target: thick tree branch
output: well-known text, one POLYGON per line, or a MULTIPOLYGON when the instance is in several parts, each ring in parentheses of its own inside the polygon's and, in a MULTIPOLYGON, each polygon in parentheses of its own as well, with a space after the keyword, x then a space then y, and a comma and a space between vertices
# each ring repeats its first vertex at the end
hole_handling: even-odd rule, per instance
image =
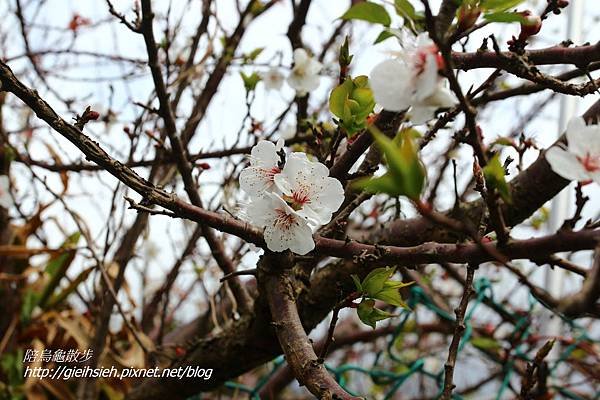
POLYGON ((287 361, 299 383, 304 386, 319 399, 358 399, 344 391, 327 371, 317 356, 309 339, 305 332, 296 307, 296 299, 291 270, 284 265, 292 260, 282 260, 285 256, 276 256, 266 255, 259 265, 259 281, 263 289, 267 303, 268 303, 276 334, 287 361))

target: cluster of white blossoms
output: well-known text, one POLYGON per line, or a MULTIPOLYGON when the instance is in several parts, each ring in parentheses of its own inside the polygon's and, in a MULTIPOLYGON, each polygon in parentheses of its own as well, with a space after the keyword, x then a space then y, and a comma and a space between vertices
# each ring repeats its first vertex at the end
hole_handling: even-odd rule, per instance
POLYGON ((267 141, 261 141, 251 150, 250 166, 241 171, 240 178, 240 187, 251 197, 245 213, 248 222, 264 229, 264 238, 269 251, 280 252, 288 249, 297 254, 304 255, 314 249, 315 245, 312 235, 314 229, 329 222, 333 214, 341 205, 344 199, 344 190, 339 180, 329 177, 329 169, 321 163, 309 160, 306 154, 297 152, 286 155, 283 149, 283 143, 281 139, 277 144, 267 141))
POLYGON ((564 178, 581 182, 593 181, 600 184, 600 125, 587 125, 582 117, 576 117, 569 122, 566 132, 566 136, 568 143, 567 147, 561 144, 552 147, 547 150, 545 156, 553 171, 564 178))
POLYGON ((415 37, 405 31, 397 32, 397 36, 403 49, 396 58, 384 61, 377 65, 372 71, 370 77, 370 84, 376 102, 386 110, 399 112, 410 108, 409 115, 411 122, 416 125, 424 123, 433 118, 436 109, 450 107, 456 104, 456 99, 446 86, 445 79, 438 73, 444 66, 444 61, 437 47, 425 32, 415 37))
MULTIPOLYGON (((303 48, 299 48, 294 51, 293 60, 294 58, 294 65, 287 79, 287 84, 296 91, 297 96, 302 97, 314 90, 319 86, 320 80, 320 72, 323 65, 312 57, 303 48)), ((267 90, 278 90, 282 87, 285 77, 277 67, 272 67, 264 73, 261 76, 267 90)))
POLYGON ((8 176, 4 175, 0 175, 0 207, 7 209, 11 207, 13 203, 12 199, 9 192, 10 188, 9 187, 9 180, 8 176))

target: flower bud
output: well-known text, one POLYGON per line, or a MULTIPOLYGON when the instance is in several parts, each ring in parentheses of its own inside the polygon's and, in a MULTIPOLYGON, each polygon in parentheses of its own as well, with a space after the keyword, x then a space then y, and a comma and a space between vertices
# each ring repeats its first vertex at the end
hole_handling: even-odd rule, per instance
POLYGON ((97 120, 99 118, 100 114, 96 111, 92 111, 94 110, 87 112, 87 119, 90 120, 97 120))
POLYGON ((472 27, 476 23, 478 19, 481 14, 481 10, 479 6, 475 4, 470 4, 466 2, 459 8, 457 17, 458 19, 458 31, 463 32, 472 27))
POLYGON ((524 17, 524 21, 521 24, 521 31, 518 40, 523 42, 531 36, 536 35, 540 31, 542 26, 542 22, 540 17, 536 15, 532 15, 531 11, 526 11, 519 13, 524 17))

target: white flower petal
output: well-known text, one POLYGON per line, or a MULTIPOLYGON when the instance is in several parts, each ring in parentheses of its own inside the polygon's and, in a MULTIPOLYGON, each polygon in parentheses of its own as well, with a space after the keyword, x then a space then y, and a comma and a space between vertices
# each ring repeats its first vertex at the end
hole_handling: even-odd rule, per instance
POLYGON ((250 166, 242 170, 240 174, 239 181, 241 189, 252 197, 259 196, 265 192, 274 190, 274 175, 280 172, 278 165, 280 158, 277 152, 281 149, 272 142, 261 140, 251 149, 250 166))
POLYGON ((575 117, 569 121, 566 133, 569 151, 579 156, 584 157, 587 155, 600 155, 600 127, 597 125, 586 125, 585 121, 580 117, 575 117))
POLYGON ((252 148, 251 153, 251 165, 254 166, 271 167, 277 165, 279 160, 279 156, 277 153, 277 149, 275 144, 269 141, 261 140, 252 148))
POLYGON ((442 108, 446 108, 451 107, 457 104, 457 100, 453 92, 452 92, 441 82, 437 85, 436 89, 429 98, 426 99, 426 104, 433 107, 442 108))
POLYGON ((410 122, 414 125, 420 125, 425 123, 434 118, 437 107, 433 107, 420 105, 416 105, 410 108, 409 115, 410 122))
POLYGON ((304 68, 304 67, 307 63, 309 58, 308 54, 305 49, 301 48, 297 48, 299 49, 295 49, 293 55, 294 65, 298 67, 304 68))
POLYGON ((264 232, 264 236, 267 246, 271 251, 280 252, 288 249, 297 254, 302 255, 306 254, 312 250, 315 246, 312 236, 312 231, 303 217, 299 215, 282 199, 278 196, 273 194, 268 194, 265 198, 264 212, 269 215, 270 219, 267 223, 264 232), (265 210, 268 206, 269 211, 265 210))
POLYGON ((589 173, 590 178, 596 183, 600 185, 600 170, 598 171, 589 173))
POLYGON ((275 214, 272 205, 272 200, 267 196, 264 196, 256 198, 249 203, 246 208, 246 218, 249 223, 258 227, 264 227, 273 221, 275 214))
POLYGON ((242 190, 252 197, 259 196, 265 192, 273 191, 274 187, 274 175, 279 171, 273 168, 269 169, 261 167, 248 167, 241 171, 239 179, 240 186, 242 190))
POLYGON ((416 101, 422 101, 433 94, 437 87, 440 79, 438 72, 438 67, 435 54, 431 53, 427 53, 425 57, 425 61, 422 72, 416 76, 416 86, 415 97, 416 101))
POLYGON ((324 66, 318 61, 313 58, 311 58, 308 63, 306 70, 307 75, 318 75, 324 66))
POLYGON ((13 201, 10 195, 10 184, 9 177, 5 175, 0 175, 0 207, 7 209, 13 205, 13 201))
POLYGON ((546 150, 545 157, 554 172, 559 175, 568 180, 583 181, 591 178, 587 171, 583 167, 574 154, 556 146, 554 146, 546 150))
POLYGON ((337 211, 344 201, 344 189, 340 182, 336 179, 327 177, 323 179, 316 196, 309 206, 304 208, 310 208, 318 218, 318 223, 321 225, 328 223, 331 219, 333 212, 337 211))
POLYGON ((386 60, 376 66, 372 71, 370 75, 370 85, 372 89, 375 100, 379 104, 385 109, 398 112, 406 109, 411 105, 412 90, 410 89, 411 75, 410 69, 403 63, 397 60, 386 60))
POLYGON ((429 37, 428 33, 426 32, 420 32, 416 38, 415 43, 417 47, 426 47, 434 45, 434 43, 429 37))

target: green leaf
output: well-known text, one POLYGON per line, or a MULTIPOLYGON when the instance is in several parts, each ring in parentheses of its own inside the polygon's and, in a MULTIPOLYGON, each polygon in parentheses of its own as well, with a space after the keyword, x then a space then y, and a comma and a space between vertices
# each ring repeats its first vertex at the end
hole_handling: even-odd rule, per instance
POLYGON ((247 92, 253 91, 258 83, 261 79, 259 75, 255 72, 249 75, 245 74, 244 72, 240 72, 240 74, 243 80, 245 88, 247 92))
POLYGON ((542 228, 545 223, 549 220, 550 214, 548 208, 544 207, 542 207, 531 217, 530 222, 531 226, 536 230, 538 230, 542 228))
POLYGON ((405 18, 408 18, 414 21, 420 17, 417 13, 413 5, 407 0, 394 0, 394 4, 397 14, 405 18))
POLYGON ((27 289, 24 294, 22 299, 21 310, 21 321, 26 324, 31 320, 31 315, 34 309, 37 305, 39 300, 40 294, 35 292, 31 289, 27 289))
POLYGON ((382 42, 388 39, 389 38, 396 36, 388 30, 386 29, 384 29, 378 36, 375 40, 373 44, 377 44, 382 42))
POLYGON ((502 347, 498 341, 492 338, 486 337, 473 337, 470 342, 473 346, 480 349, 485 350, 500 350, 502 347))
POLYGON ((483 169, 483 173, 485 178, 488 189, 496 189, 504 201, 508 204, 512 203, 510 188, 505 179, 505 170, 499 158, 499 154, 496 154, 483 169))
POLYGON ((403 300, 399 291, 399 288, 390 287, 386 287, 375 295, 373 298, 383 301, 387 303, 398 307, 409 308, 407 304, 403 300))
POLYGON ((484 0, 481 2, 481 6, 484 10, 495 11, 504 11, 510 8, 513 8, 520 4, 524 2, 524 0, 484 0))
POLYGON ((365 293, 366 293, 371 297, 373 297, 383 289, 385 283, 395 272, 395 268, 386 267, 382 268, 377 268, 371 271, 364 279, 362 283, 362 287, 365 293))
POLYGON ((388 172, 379 177, 369 178, 361 178, 351 184, 355 189, 364 190, 370 193, 385 193, 391 196, 395 197, 403 195, 402 187, 397 184, 397 179, 390 173, 388 172))
POLYGON ((394 281, 389 279, 394 275, 396 268, 385 267, 373 269, 361 282, 358 282, 358 278, 354 275, 353 277, 355 284, 366 297, 383 301, 394 306, 408 308, 402 299, 399 289, 411 285, 413 282, 407 283, 399 281, 394 281))
POLYGON ((494 12, 496 13, 485 14, 483 18, 490 22, 507 23, 515 23, 513 22, 522 23, 526 23, 527 21, 525 17, 519 13, 507 12, 494 12))
POLYGON ((340 17, 341 19, 350 20, 362 20, 386 26, 391 25, 391 19, 388 13, 383 6, 370 2, 366 1, 354 5, 340 17))
POLYGON ((377 191, 386 193, 393 196, 404 195, 413 200, 418 200, 423 189, 425 182, 426 174, 425 169, 419 157, 417 148, 415 144, 410 130, 400 132, 399 136, 394 140, 388 138, 375 127, 371 127, 371 131, 378 145, 384 153, 388 168, 388 174, 378 178, 373 178, 372 182, 359 181, 357 186, 369 191, 373 192, 373 189, 384 189, 377 191))
POLYGON ((346 79, 343 83, 339 85, 331 92, 329 100, 329 107, 331 112, 336 116, 343 119, 344 110, 344 106, 347 99, 353 87, 353 83, 350 79, 346 79))
POLYGON ((376 327, 376 322, 382 320, 395 316, 392 314, 374 307, 375 303, 375 300, 369 299, 367 300, 363 300, 358 306, 357 310, 357 314, 360 320, 367 325, 372 327, 374 330, 376 327))
POLYGON ((502 146, 506 146, 515 147, 515 143, 514 142, 511 138, 505 137, 499 137, 492 143, 502 146))
POLYGON ((264 47, 261 47, 257 48, 252 51, 244 56, 245 59, 248 60, 254 61, 262 52, 265 48, 264 47))

